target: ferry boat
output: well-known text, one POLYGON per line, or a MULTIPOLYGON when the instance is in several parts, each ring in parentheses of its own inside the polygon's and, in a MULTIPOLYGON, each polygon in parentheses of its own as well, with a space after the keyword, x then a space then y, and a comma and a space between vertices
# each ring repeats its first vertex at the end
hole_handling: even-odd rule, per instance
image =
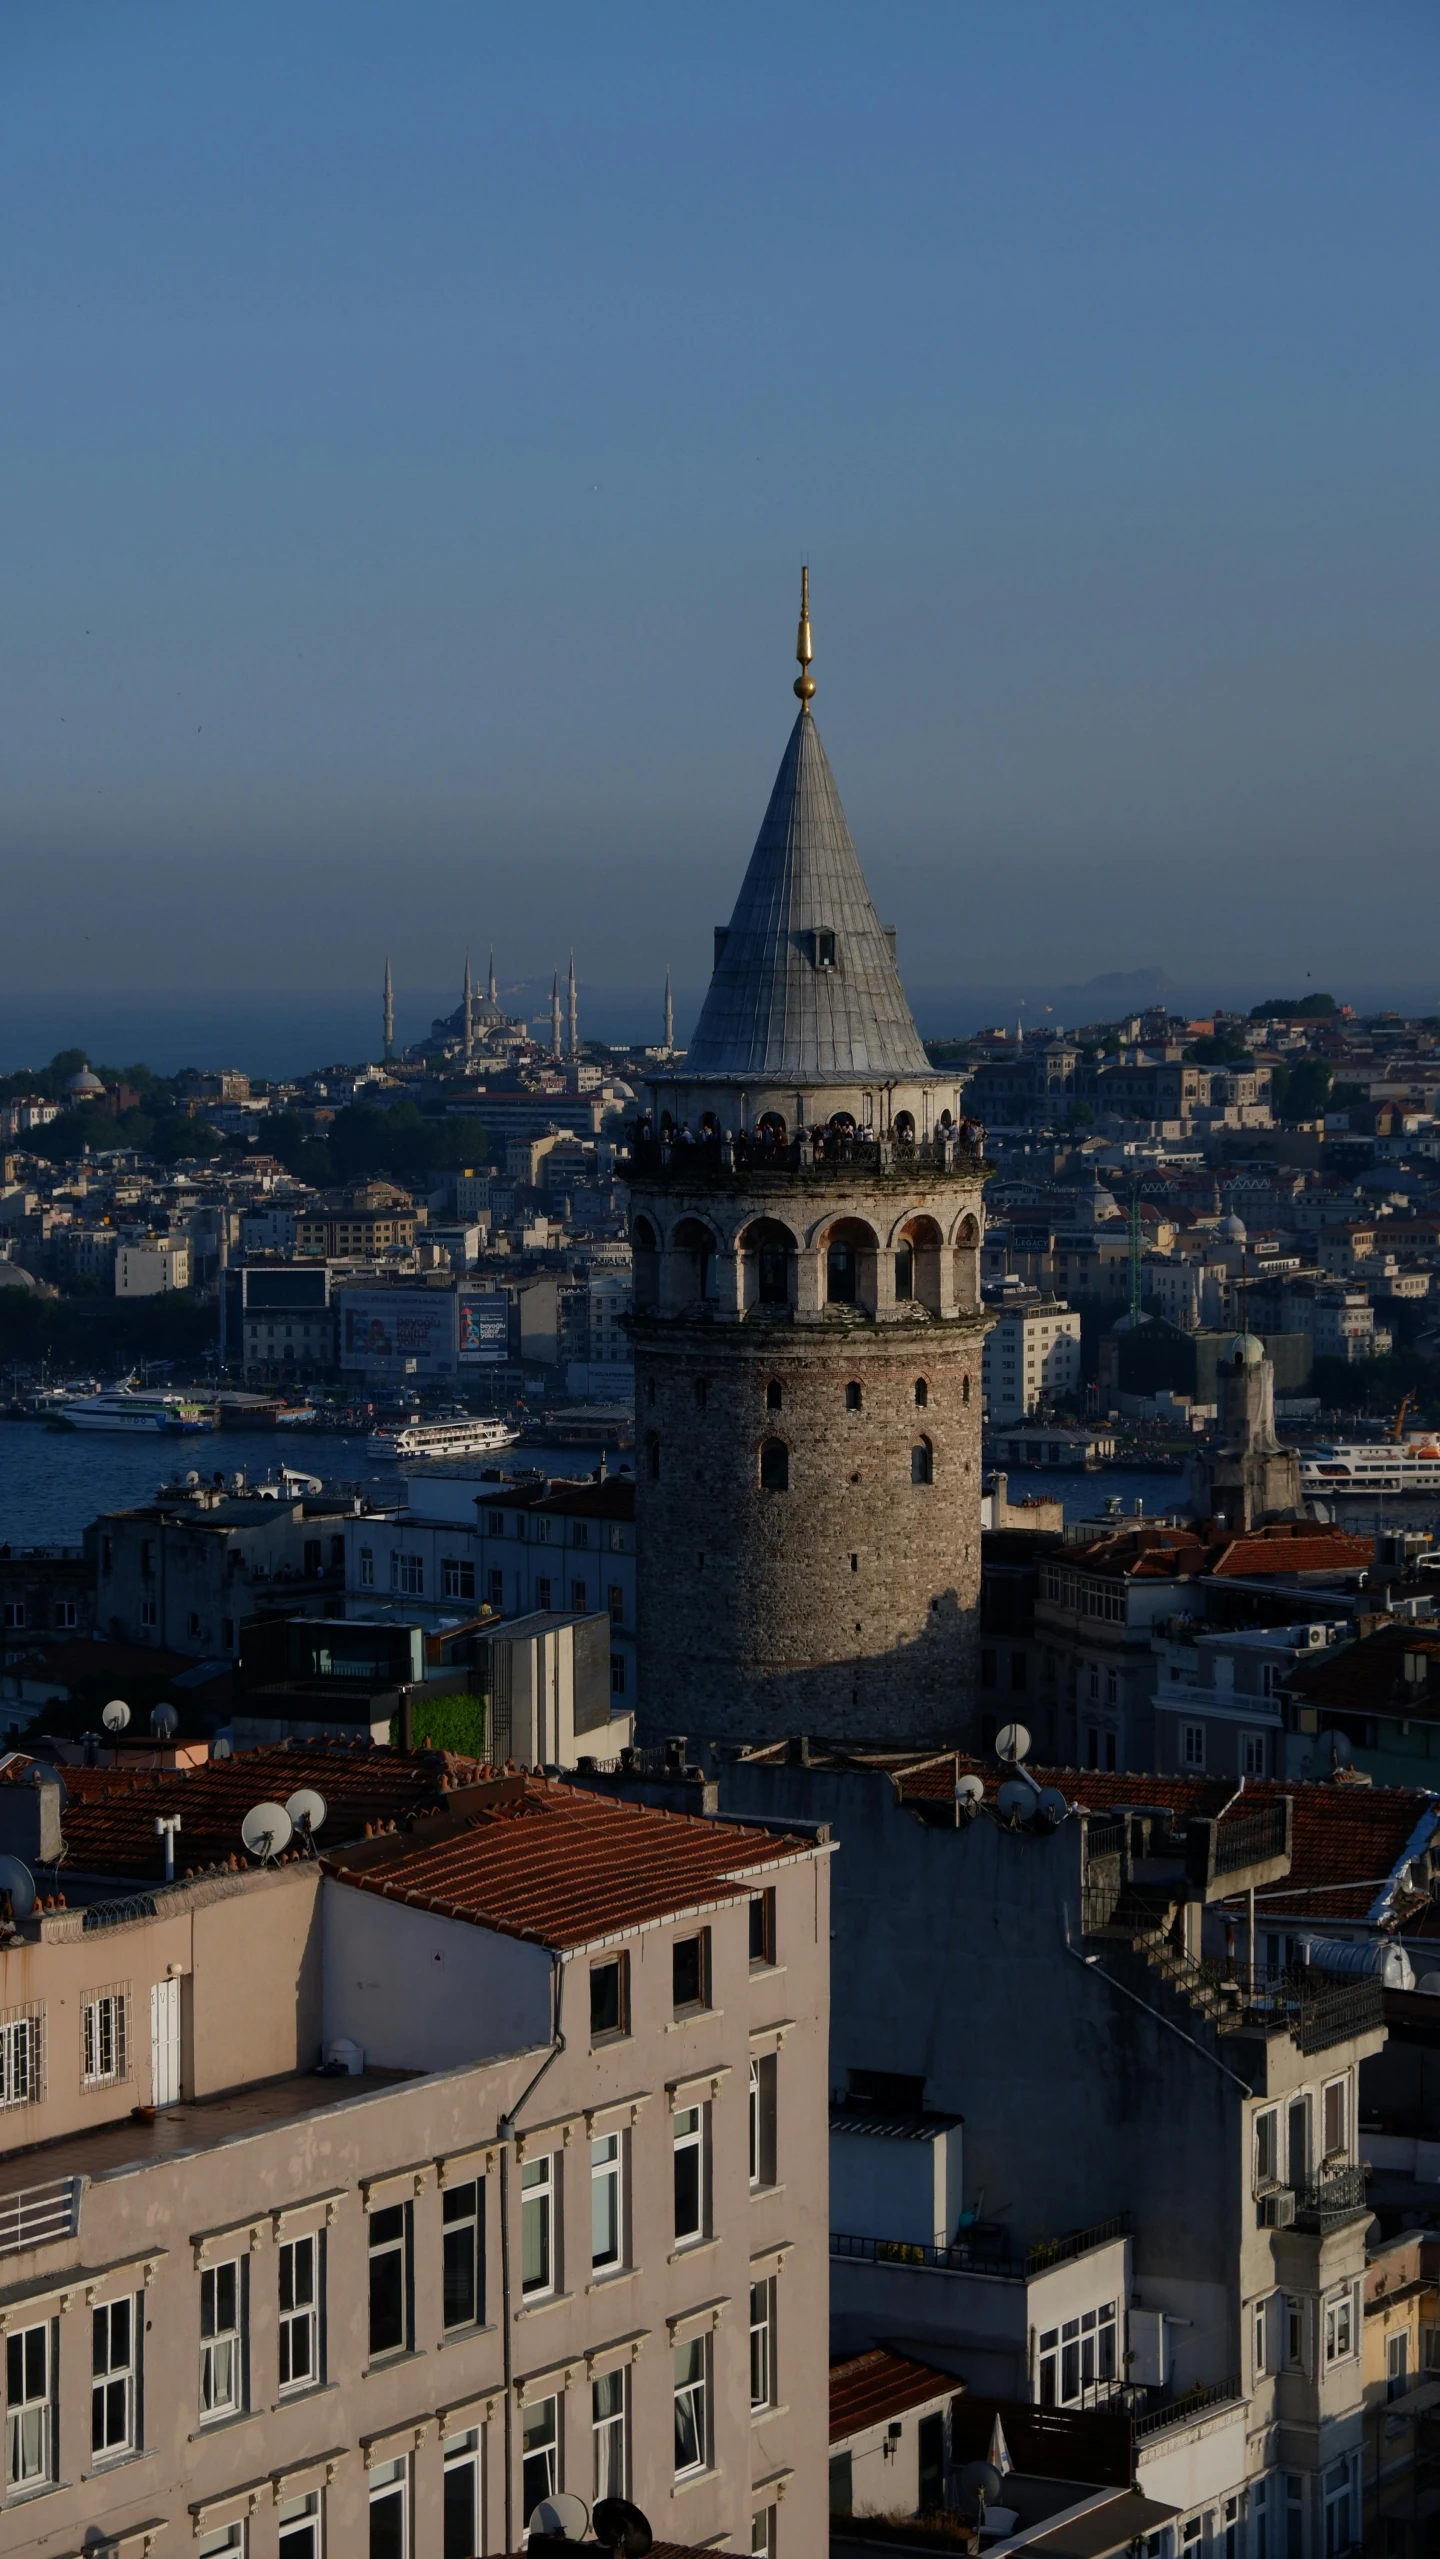
POLYGON ((499 1419, 470 1417, 461 1419, 419 1420, 372 1432, 368 1444, 375 1457, 397 1460, 456 1457, 488 1453, 513 1445, 520 1434, 499 1419))
POLYGON ((49 1415, 47 1426, 127 1434, 173 1434, 214 1429, 214 1414, 197 1402, 172 1391, 136 1389, 124 1386, 92 1395, 69 1398, 49 1415))
POLYGON ((1440 1439, 1428 1432, 1411 1432, 1402 1440, 1319 1443, 1301 1452, 1301 1488, 1307 1495, 1440 1495, 1440 1439))

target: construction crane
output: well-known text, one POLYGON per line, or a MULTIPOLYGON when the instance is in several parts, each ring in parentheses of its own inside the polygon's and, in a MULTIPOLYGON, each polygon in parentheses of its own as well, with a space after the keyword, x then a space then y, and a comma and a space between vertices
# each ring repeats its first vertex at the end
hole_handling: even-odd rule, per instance
POLYGON ((1414 1390, 1407 1390, 1402 1398, 1401 1403, 1389 1436, 1395 1442, 1399 1442, 1403 1436, 1405 1422, 1409 1410, 1413 1408, 1417 1399, 1414 1390))

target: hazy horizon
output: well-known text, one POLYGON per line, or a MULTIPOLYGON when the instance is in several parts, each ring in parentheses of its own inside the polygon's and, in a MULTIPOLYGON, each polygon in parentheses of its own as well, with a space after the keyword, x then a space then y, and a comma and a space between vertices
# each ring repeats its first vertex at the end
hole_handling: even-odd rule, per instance
POLYGON ((1196 984, 1398 983, 1436 924, 1440 360, 1431 246, 1440 223, 1440 21, 1408 0, 1217 0, 1205 11, 842 5, 815 21, 763 9, 504 12, 367 0, 196 11, 171 0, 54 0, 0 20, 0 214, 8 382, 0 439, 11 524, 0 672, 1 1015, 48 988, 83 1006, 126 989, 293 997, 374 986, 388 949, 401 987, 441 989, 492 942, 527 979, 575 953, 587 984, 702 986, 713 925, 728 915, 786 737, 799 558, 811 560, 819 721, 874 895, 915 985, 1025 991, 1158 964, 1196 984))

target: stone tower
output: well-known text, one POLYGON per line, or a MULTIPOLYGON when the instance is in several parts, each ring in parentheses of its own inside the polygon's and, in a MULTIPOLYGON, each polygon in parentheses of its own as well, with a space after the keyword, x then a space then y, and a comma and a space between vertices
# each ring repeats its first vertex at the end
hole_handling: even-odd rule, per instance
POLYGON ((802 594, 798 714, 729 927, 716 931, 714 976, 688 1053, 652 1078, 627 1162, 635 1283, 639 1711, 644 1732, 739 1740, 809 1729, 842 1738, 927 1742, 968 1738, 972 1721, 980 1571, 981 1135, 960 1122, 958 1082, 931 1069, 899 981, 893 935, 878 922, 812 715, 808 599, 802 594))
POLYGON ((1274 1367, 1259 1337, 1246 1333, 1232 1336, 1216 1363, 1217 1421, 1215 1445, 1192 1465, 1191 1495, 1200 1517, 1218 1519, 1234 1530, 1245 1530, 1269 1518, 1304 1516, 1298 1453, 1278 1442, 1274 1414, 1274 1367))

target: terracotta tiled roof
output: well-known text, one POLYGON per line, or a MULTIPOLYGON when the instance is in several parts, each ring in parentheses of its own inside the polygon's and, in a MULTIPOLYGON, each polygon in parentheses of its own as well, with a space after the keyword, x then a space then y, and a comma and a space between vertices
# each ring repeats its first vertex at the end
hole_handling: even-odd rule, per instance
POLYGON ((1139 1579, 1347 1573, 1367 1568, 1373 1560, 1373 1541, 1307 1522, 1286 1522, 1240 1535, 1219 1534, 1207 1536, 1188 1528, 1125 1526, 1085 1544, 1067 1547, 1062 1561, 1088 1573, 1139 1579))
POLYGON ((633 1476, 611 1476, 603 1480, 562 1481, 551 1478, 548 1491, 545 1482, 492 1492, 476 1498, 480 1509, 520 1509, 570 1517, 595 1518, 624 1522, 633 1520, 635 1513, 635 1489, 633 1476))
POLYGON ((1398 1713, 1411 1720, 1433 1721, 1440 1716, 1440 1627, 1393 1621, 1377 1628, 1361 1640, 1330 1648, 1295 1667, 1287 1682, 1293 1693, 1321 1711, 1368 1715, 1398 1713), (1424 1659, 1428 1666, 1425 1680, 1408 1680, 1405 1675, 1406 1656, 1424 1659))
MULTIPOLYGON (((164 1878, 164 1843, 153 1831, 156 1813, 179 1813, 182 1826, 174 1844, 177 1877, 231 1862, 248 1864, 239 1834, 244 1813, 259 1800, 284 1801, 300 1787, 315 1787, 326 1800, 327 1820, 322 1836, 328 1846, 356 1838, 371 1824, 441 1808, 449 1789, 474 1777, 475 1763, 438 1751, 365 1750, 277 1745, 190 1769, 66 1768, 61 1772, 66 1798, 62 1815, 66 1867, 75 1872, 153 1883, 164 1878)), ((16 1758, 3 1771, 4 1779, 25 1778, 33 1762, 16 1758)))
POLYGON ((964 2386, 955 2376, 886 2349, 877 2348, 840 2360, 830 2364, 830 2438, 831 2444, 942 2396, 952 2395, 964 2386))
POLYGON ((363 1843, 347 1856, 323 1859, 328 1871, 359 1888, 555 1948, 573 1948, 695 1908, 735 1900, 747 1891, 746 1874, 817 1853, 812 1839, 654 1809, 531 1776, 514 1798, 442 1821, 427 1839, 423 1823, 409 1834, 363 1843))

